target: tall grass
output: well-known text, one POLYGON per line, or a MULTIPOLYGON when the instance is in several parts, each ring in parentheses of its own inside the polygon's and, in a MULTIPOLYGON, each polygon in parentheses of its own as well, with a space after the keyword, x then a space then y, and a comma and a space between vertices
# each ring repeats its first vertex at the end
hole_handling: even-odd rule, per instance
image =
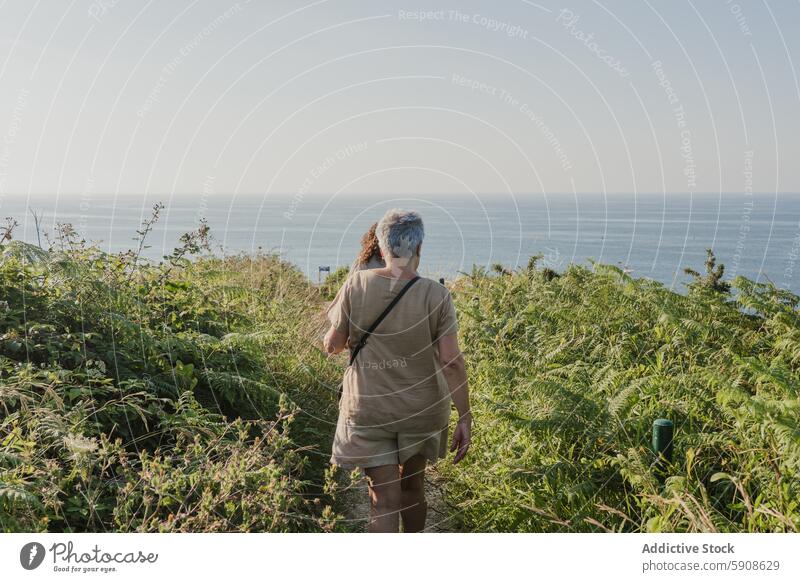
POLYGON ((317 531, 337 528, 331 477, 326 470, 335 404, 332 390, 339 372, 315 347, 321 302, 318 291, 293 267, 270 255, 217 258, 203 254, 208 233, 204 227, 183 237, 181 246, 157 265, 142 262, 139 251, 110 255, 82 242, 71 228, 63 226, 48 251, 16 241, 1 246, 0 273, 0 528, 4 531, 317 531))
POLYGON ((469 367, 476 423, 473 448, 466 462, 456 467, 440 464, 450 502, 463 528, 472 531, 794 531, 800 527, 800 320, 796 295, 737 277, 731 290, 721 279, 722 272, 710 255, 706 275, 696 274, 687 294, 677 294, 650 280, 633 279, 615 267, 596 265, 594 270, 572 265, 561 275, 537 269, 534 259, 528 269, 516 273, 476 271, 455 282, 454 294, 460 316, 462 341, 469 367), (650 467, 654 459, 648 446, 652 421, 662 416, 675 421, 675 455, 663 485, 650 467))

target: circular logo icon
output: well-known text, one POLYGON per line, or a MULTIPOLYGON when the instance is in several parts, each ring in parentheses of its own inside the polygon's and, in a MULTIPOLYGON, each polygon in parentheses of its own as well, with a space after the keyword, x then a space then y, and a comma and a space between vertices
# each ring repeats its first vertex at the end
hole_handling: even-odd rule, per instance
POLYGON ((45 555, 45 549, 43 545, 37 542, 30 542, 23 546, 20 552, 20 562, 23 568, 27 570, 32 570, 40 566, 44 559, 45 555))

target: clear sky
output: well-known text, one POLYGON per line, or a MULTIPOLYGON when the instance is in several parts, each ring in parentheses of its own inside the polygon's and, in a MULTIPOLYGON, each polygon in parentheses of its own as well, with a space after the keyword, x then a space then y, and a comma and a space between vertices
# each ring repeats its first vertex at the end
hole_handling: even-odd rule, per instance
POLYGON ((800 191, 800 89, 798 85, 800 4, 797 0, 490 1, 318 1, 96 0, 0 0, 0 198, 33 193, 77 194, 334 192, 422 194, 428 192, 743 192, 800 191))

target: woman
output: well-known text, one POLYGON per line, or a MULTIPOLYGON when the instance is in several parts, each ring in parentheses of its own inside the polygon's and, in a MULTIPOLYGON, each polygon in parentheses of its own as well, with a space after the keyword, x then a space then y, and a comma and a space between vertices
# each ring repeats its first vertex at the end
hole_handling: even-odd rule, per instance
MULTIPOLYGON (((351 266, 348 273, 347 280, 357 272, 361 270, 385 267, 385 263, 382 257, 376 235, 376 230, 378 223, 373 223, 366 233, 362 236, 361 243, 361 249, 357 257, 351 266)), ((329 314, 340 301, 342 288, 340 288, 330 305, 328 307, 326 313, 329 314)))
POLYGON ((383 259, 376 234, 378 222, 372 224, 361 240, 362 247, 360 253, 351 267, 349 272, 352 274, 363 269, 371 269, 385 267, 385 262, 383 259))
POLYGON ((377 225, 376 235, 386 267, 358 271, 343 284, 339 300, 328 313, 331 326, 323 342, 328 354, 340 353, 346 345, 357 346, 365 332, 411 279, 415 281, 362 347, 353 363, 346 369, 331 462, 342 467, 360 467, 367 475, 371 500, 369 532, 398 532, 401 520, 405 532, 420 532, 424 527, 427 508, 424 495, 424 471, 428 461, 435 461, 446 455, 451 398, 459 415, 451 447, 456 454, 453 462, 459 462, 467 452, 470 442, 471 424, 465 364, 458 346, 456 313, 447 288, 429 279, 419 278, 417 271, 425 231, 420 216, 414 211, 389 210, 377 225))

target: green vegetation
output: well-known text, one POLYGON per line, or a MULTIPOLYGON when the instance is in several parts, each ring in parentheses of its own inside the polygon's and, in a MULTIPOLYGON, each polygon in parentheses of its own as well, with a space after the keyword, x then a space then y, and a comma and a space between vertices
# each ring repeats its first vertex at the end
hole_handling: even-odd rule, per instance
POLYGON ((469 366, 476 426, 472 451, 463 465, 439 464, 450 502, 463 528, 472 531, 796 531, 800 525, 800 320, 798 296, 738 277, 730 288, 720 281, 722 271, 710 252, 704 276, 695 272, 688 294, 677 294, 650 280, 633 279, 615 267, 597 264, 593 270, 573 265, 559 276, 537 269, 535 257, 523 272, 494 275, 478 270, 456 281, 454 293, 459 313, 463 346, 469 366), (652 474, 653 455, 648 448, 652 421, 661 416, 675 421, 675 454, 663 486, 652 474))
POLYGON ((156 207, 153 218, 142 225, 138 250, 113 256, 85 244, 71 227, 62 224, 48 251, 13 240, 0 249, 0 531, 317 531, 337 528, 337 516, 332 509, 334 482, 326 470, 335 404, 332 390, 340 372, 315 346, 321 303, 318 291, 294 268, 273 256, 188 259, 208 248, 207 226, 184 236, 179 247, 159 265, 145 264, 138 258, 160 209, 156 207))
MULTIPOLYGON (((0 523, 1 531, 326 531, 343 529, 341 487, 327 466, 341 365, 327 359, 319 348, 324 302, 332 298, 348 271, 337 270, 321 288, 310 284, 294 267, 269 254, 217 258, 207 253, 209 232, 205 225, 181 238, 181 246, 157 265, 140 259, 160 206, 139 230, 137 250, 112 256, 84 243, 69 225, 61 225, 48 250, 11 240, 12 222, 0 229, 0 523)), ((463 276, 452 285, 460 320, 461 342, 469 365, 476 427, 472 452, 461 465, 438 464, 457 526, 467 531, 796 531, 800 525, 800 320, 796 295, 744 279, 722 281, 723 269, 709 252, 705 275, 689 270, 694 279, 685 295, 605 265, 571 266, 563 273, 537 267, 538 256, 517 273, 498 265, 463 276), (652 421, 663 416, 675 421, 675 454, 663 483, 655 478, 648 446, 652 421)))

